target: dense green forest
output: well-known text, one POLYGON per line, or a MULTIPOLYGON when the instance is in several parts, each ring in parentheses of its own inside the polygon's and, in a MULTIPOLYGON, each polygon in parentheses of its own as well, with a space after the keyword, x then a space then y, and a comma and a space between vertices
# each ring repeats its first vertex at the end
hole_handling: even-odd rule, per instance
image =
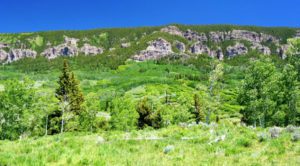
MULTIPOLYGON (((92 56, 79 55, 74 57, 58 57, 50 60, 39 55, 35 58, 25 58, 0 66, 0 141, 0 160, 0 165, 14 165, 21 162, 27 165, 41 165, 58 162, 62 164, 89 165, 103 165, 115 163, 121 153, 126 155, 120 158, 121 165, 130 165, 152 158, 154 166, 160 162, 176 165, 176 161, 187 163, 195 162, 196 154, 207 152, 199 160, 205 163, 247 164, 260 165, 266 160, 273 161, 274 166, 289 163, 296 165, 300 163, 300 130, 300 100, 299 96, 300 66, 300 38, 292 38, 296 31, 292 28, 272 28, 226 25, 191 26, 185 25, 175 25, 183 31, 189 29, 198 32, 208 33, 212 31, 228 31, 240 29, 269 34, 281 38, 280 43, 288 45, 287 58, 283 59, 275 54, 263 55, 253 49, 245 55, 219 60, 204 54, 196 55, 189 54, 189 58, 182 57, 173 45, 174 54, 159 59, 140 62, 129 59, 136 53, 146 48, 149 42, 160 37, 170 41, 179 41, 190 47, 193 43, 180 36, 160 32, 161 27, 151 27, 120 29, 100 29, 85 31, 60 31, 14 34, 0 34, 0 42, 8 43, 17 48, 21 42, 25 47, 33 49, 40 53, 47 48, 47 42, 57 45, 62 43, 65 36, 81 39, 89 38, 90 44, 101 45, 105 50, 103 54, 92 56), (257 155, 257 161, 249 162, 251 154, 257 155), (126 48, 119 46, 125 42, 131 42, 131 46, 126 48), (155 136, 154 142, 140 141, 155 136), (166 159, 159 155, 168 155, 175 155, 166 159), (46 150, 49 143, 49 154, 40 152, 46 150), (188 151, 187 146, 191 151, 184 155, 182 151, 188 151), (71 153, 68 157, 59 154, 71 153), (216 160, 216 155, 221 155, 220 160, 216 160), (96 159, 98 152, 102 159, 96 159), (92 150, 91 158, 86 157, 92 150), (139 158, 140 153, 148 153, 139 158), (130 137, 126 142, 126 133, 130 137), (42 150, 33 150, 41 146, 42 150), (83 144, 87 146, 80 151, 83 144), (239 160, 239 152, 243 152, 239 160), (156 154, 164 149, 162 154, 156 154), (24 153, 31 156, 24 157, 24 153), (100 145, 97 149, 91 148, 100 145), (140 150, 145 147, 145 152, 140 150)), ((227 41, 220 44, 224 49, 232 41, 227 41)), ((84 45, 81 40, 78 45, 84 45)), ((142 162, 141 165, 148 165, 142 162)))

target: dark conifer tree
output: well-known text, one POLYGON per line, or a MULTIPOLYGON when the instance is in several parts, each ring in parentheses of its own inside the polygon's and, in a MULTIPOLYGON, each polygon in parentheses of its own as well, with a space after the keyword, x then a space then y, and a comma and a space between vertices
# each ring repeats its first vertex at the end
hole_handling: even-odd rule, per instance
POLYGON ((70 71, 69 65, 68 64, 66 60, 65 59, 64 64, 62 71, 62 75, 59 78, 58 84, 59 84, 58 90, 57 88, 56 91, 56 96, 59 100, 61 102, 68 102, 70 106, 70 111, 77 115, 79 115, 83 108, 82 107, 83 101, 84 103, 84 98, 81 90, 79 86, 79 82, 75 77, 74 73, 70 71))
POLYGON ((200 121, 204 121, 205 117, 204 113, 201 109, 200 106, 201 108, 200 102, 199 95, 195 94, 194 97, 194 110, 193 114, 195 115, 196 123, 199 123, 200 121))
POLYGON ((83 95, 79 86, 79 82, 75 77, 74 73, 70 70, 69 66, 66 60, 64 60, 63 68, 62 69, 62 73, 58 81, 59 87, 56 89, 55 94, 56 98, 59 100, 59 104, 61 109, 56 111, 51 115, 49 117, 51 118, 49 122, 51 134, 56 134, 54 133, 62 132, 65 130, 78 130, 79 128, 79 117, 83 112, 84 111, 83 106, 84 99, 83 95), (63 117, 67 114, 67 118, 63 117))

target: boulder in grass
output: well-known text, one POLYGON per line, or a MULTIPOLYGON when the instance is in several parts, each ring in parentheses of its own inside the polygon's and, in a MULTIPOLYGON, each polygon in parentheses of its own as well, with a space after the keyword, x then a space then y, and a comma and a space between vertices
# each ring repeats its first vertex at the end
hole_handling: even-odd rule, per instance
POLYGON ((165 147, 163 151, 166 155, 167 154, 174 150, 175 148, 173 145, 169 145, 165 147))
POLYGON ((103 137, 99 136, 97 136, 96 141, 96 143, 97 145, 102 144, 106 141, 105 140, 103 137))
POLYGON ((263 141, 267 140, 268 137, 266 133, 260 133, 259 132, 258 137, 259 142, 263 142, 263 141))
POLYGON ((298 131, 297 133, 293 133, 292 136, 291 140, 295 142, 296 142, 300 140, 300 134, 298 131))
POLYGON ((271 138, 278 138, 279 137, 281 132, 281 128, 277 127, 273 127, 269 129, 269 131, 271 138))
POLYGON ((292 125, 288 125, 285 130, 290 133, 292 133, 296 131, 297 129, 298 128, 292 125))

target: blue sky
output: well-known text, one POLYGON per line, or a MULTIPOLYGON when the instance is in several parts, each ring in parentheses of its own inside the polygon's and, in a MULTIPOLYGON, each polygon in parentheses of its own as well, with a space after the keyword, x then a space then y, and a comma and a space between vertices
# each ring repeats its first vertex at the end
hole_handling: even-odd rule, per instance
POLYGON ((9 32, 26 32, 52 30, 74 30, 115 27, 124 27, 147 26, 163 25, 172 23, 191 24, 232 24, 247 25, 270 26, 281 26, 300 27, 300 0, 286 0, 282 1, 276 0, 185 0, 80 0, 1 0, 0 5, 0 14, 1 18, 0 25, 0 32, 4 33, 9 32))

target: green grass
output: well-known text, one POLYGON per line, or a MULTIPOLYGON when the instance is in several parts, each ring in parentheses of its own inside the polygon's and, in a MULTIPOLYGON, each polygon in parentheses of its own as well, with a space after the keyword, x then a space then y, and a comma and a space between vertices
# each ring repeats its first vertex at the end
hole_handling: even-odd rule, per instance
POLYGON ((49 136, 38 138, 32 138, 15 141, 0 141, 0 164, 5 165, 292 165, 300 165, 300 143, 290 141, 291 136, 289 133, 283 132, 279 138, 275 139, 268 138, 263 142, 260 143, 256 133, 263 132, 267 133, 267 129, 251 129, 237 126, 220 124, 214 127, 197 126, 185 128, 173 126, 158 130, 147 130, 133 131, 128 133, 113 131, 93 134, 85 133, 66 133, 62 135, 49 136), (175 146, 173 150, 166 154, 164 152, 164 148, 169 145, 175 146), (216 138, 222 135, 226 135, 225 140, 218 142, 213 142, 216 138), (103 137, 105 141, 102 143, 97 143, 97 136, 103 137), (158 138, 156 141, 149 138, 158 138))

